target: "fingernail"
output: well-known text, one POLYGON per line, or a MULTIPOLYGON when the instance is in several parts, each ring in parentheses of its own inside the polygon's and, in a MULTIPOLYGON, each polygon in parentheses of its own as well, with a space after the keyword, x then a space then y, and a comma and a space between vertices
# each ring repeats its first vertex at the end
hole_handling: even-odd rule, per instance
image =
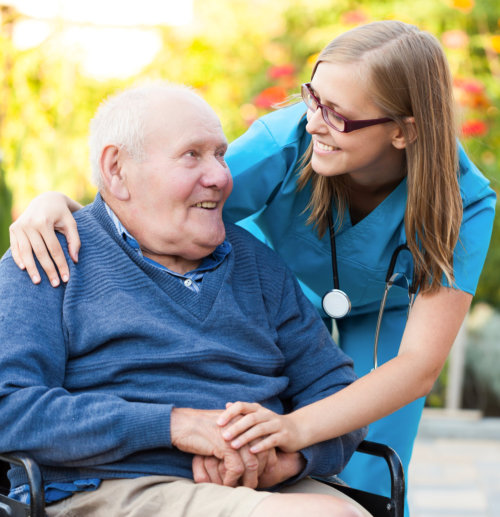
POLYGON ((69 278, 70 277, 66 274, 65 273, 62 277, 63 282, 68 282, 69 278))
POLYGON ((239 440, 238 439, 231 441, 231 446, 234 448, 239 448, 240 446, 241 445, 239 440))
POLYGON ((227 440, 231 438, 231 436, 229 432, 226 431, 222 433, 223 438, 226 440, 227 440))
POLYGON ((24 270, 25 269, 25 265, 22 263, 21 262, 19 266, 20 268, 20 269, 24 270))
POLYGON ((34 275, 32 278, 32 281, 35 283, 39 283, 41 279, 40 278, 38 275, 34 275))
POLYGON ((53 287, 57 287, 59 284, 59 280, 57 279, 53 279, 52 278, 51 283, 53 287))

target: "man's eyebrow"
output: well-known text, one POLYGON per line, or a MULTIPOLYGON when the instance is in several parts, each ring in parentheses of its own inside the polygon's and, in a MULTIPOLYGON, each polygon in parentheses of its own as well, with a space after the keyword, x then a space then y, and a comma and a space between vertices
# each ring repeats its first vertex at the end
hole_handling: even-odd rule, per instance
POLYGON ((183 143, 183 147, 198 147, 196 148, 205 147, 214 147, 214 146, 218 149, 223 148, 227 148, 228 144, 226 141, 214 142, 210 140, 197 138, 194 138, 183 143))

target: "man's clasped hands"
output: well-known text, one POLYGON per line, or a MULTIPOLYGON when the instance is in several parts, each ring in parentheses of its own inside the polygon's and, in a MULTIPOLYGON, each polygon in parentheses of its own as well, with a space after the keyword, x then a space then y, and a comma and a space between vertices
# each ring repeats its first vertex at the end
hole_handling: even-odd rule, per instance
POLYGON ((226 410, 201 410, 189 408, 175 408, 172 413, 171 428, 172 444, 182 451, 194 454, 192 465, 194 481, 198 483, 209 482, 229 486, 246 486, 252 488, 267 488, 278 484, 294 476, 303 470, 305 461, 300 452, 296 452, 298 444, 286 441, 286 437, 292 437, 289 427, 293 424, 283 416, 266 409, 255 403, 239 403, 228 403, 226 410))

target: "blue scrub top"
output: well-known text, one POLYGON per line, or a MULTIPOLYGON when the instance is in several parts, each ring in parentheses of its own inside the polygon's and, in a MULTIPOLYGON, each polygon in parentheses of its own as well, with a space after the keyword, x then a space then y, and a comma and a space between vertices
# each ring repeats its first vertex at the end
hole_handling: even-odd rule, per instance
MULTIPOLYGON (((296 186, 300 160, 310 141, 310 136, 305 130, 305 104, 299 103, 267 115, 253 123, 247 132, 230 145, 226 158, 234 179, 234 189, 225 206, 224 218, 232 222, 237 222, 268 242, 283 258, 296 275, 308 297, 322 313, 321 300, 325 292, 333 288, 330 241, 328 233, 320 240, 312 225, 305 224, 310 212, 306 208, 310 195, 310 188, 298 192, 296 186)), ((405 179, 382 203, 363 219, 353 226, 347 211, 341 228, 337 230, 336 241, 340 288, 348 293, 352 306, 351 315, 365 314, 377 311, 384 291, 385 279, 392 254, 398 245, 406 242, 404 219, 407 195, 405 179)), ((454 254, 455 288, 474 294, 487 251, 491 235, 496 197, 487 180, 472 163, 460 145, 460 185, 464 212, 459 241, 454 254)), ((392 288, 387 307, 399 307, 408 305, 407 289, 402 285, 392 288)), ((412 260, 409 252, 403 252, 398 260, 396 270, 412 279, 412 260)))
MULTIPOLYGON (((226 220, 240 224, 265 241, 279 253, 298 278, 305 293, 324 317, 321 302, 323 295, 333 287, 330 240, 328 233, 320 240, 312 225, 305 224, 310 212, 306 210, 310 195, 310 187, 297 192, 297 176, 300 169, 300 160, 311 139, 305 130, 305 105, 300 103, 267 115, 255 122, 246 133, 230 145, 226 158, 234 178, 234 190, 225 205, 224 216, 226 220)), ((386 273, 394 250, 406 241, 404 215, 407 199, 406 180, 403 180, 385 200, 363 219, 353 226, 347 210, 341 229, 337 229, 336 244, 340 287, 350 296, 352 307, 350 314, 337 322, 340 347, 354 359, 355 372, 360 376, 367 374, 373 367, 373 344, 379 306, 384 290, 386 273)), ((496 198, 486 179, 471 162, 460 146, 460 186, 463 203, 463 219, 454 257, 455 288, 474 294, 490 241, 496 198)), ((421 398, 370 425, 367 439, 391 446, 400 456, 407 480, 409 463, 424 403, 421 398)), ((377 363, 383 364, 397 355, 406 323, 408 295, 404 285, 391 288, 381 326, 377 363)), ((342 475, 343 480, 357 488, 389 496, 390 479, 386 465, 377 458, 355 453, 342 475)), ((397 262, 396 271, 403 272, 410 280, 412 275, 412 260, 408 252, 403 252, 397 262)), ((405 516, 410 515, 405 502, 405 516)))

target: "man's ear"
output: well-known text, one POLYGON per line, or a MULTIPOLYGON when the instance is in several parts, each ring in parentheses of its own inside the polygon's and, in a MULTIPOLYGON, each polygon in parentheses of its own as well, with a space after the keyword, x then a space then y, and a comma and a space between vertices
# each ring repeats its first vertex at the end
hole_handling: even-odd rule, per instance
POLYGON ((102 180, 106 190, 117 199, 121 201, 127 201, 130 197, 130 193, 127 186, 126 177, 122 166, 121 153, 120 149, 114 145, 108 145, 102 151, 100 160, 102 180))
POLYGON ((417 136, 417 132, 414 117, 406 117, 403 121, 406 127, 406 132, 399 126, 397 126, 397 129, 393 135, 392 144, 396 149, 405 149, 408 144, 412 143, 416 140, 417 136), (405 134, 409 136, 405 137, 405 134))

